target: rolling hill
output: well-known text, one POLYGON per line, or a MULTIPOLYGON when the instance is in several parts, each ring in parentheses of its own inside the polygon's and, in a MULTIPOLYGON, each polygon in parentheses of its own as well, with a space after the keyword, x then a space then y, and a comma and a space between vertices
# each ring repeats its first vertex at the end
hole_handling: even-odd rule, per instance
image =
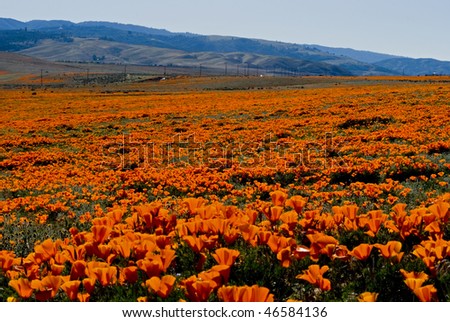
POLYGON ((363 62, 371 64, 379 62, 385 60, 395 58, 401 58, 401 57, 393 55, 379 53, 368 51, 357 50, 349 48, 337 48, 329 47, 318 45, 310 45, 311 47, 316 48, 321 51, 339 56, 344 56, 363 62))
POLYGON ((80 61, 99 61, 110 64, 128 64, 158 66, 178 66, 191 67, 206 66, 210 68, 224 69, 226 63, 230 69, 239 68, 244 69, 248 68, 273 69, 286 69, 295 70, 299 74, 313 74, 340 75, 345 74, 346 70, 334 65, 318 62, 313 63, 308 61, 286 57, 272 56, 238 52, 225 53, 209 52, 188 52, 180 50, 128 44, 124 43, 88 38, 74 38, 72 42, 68 43, 52 40, 44 40, 35 46, 19 52, 23 54, 51 61, 65 61, 69 62, 80 61))
POLYGON ((55 63, 50 62, 45 60, 16 53, 0 52, 0 71, 4 71, 12 73, 30 74, 34 74, 36 75, 40 74, 41 70, 45 70, 46 73, 53 73, 74 72, 78 72, 82 69, 71 66, 63 64, 55 63))
POLYGON ((407 75, 450 75, 450 62, 441 61, 433 59, 423 59, 401 58, 390 58, 392 59, 383 60, 376 63, 376 65, 385 68, 392 70, 400 74, 407 75))
POLYGON ((227 36, 208 36, 185 33, 173 33, 166 30, 109 22, 87 22, 77 23, 61 20, 35 20, 28 22, 22 22, 12 19, 0 18, 0 51, 15 52, 52 61, 65 61, 172 66, 201 66, 222 69, 228 65, 232 68, 246 68, 271 70, 279 73, 307 75, 389 75, 414 74, 431 74, 437 70, 442 74, 450 73, 446 62, 439 62, 441 68, 436 68, 437 61, 407 59, 399 63, 395 60, 407 58, 358 50, 326 47, 315 45, 305 45, 227 36), (415 63, 420 64, 420 68, 414 68, 415 63))

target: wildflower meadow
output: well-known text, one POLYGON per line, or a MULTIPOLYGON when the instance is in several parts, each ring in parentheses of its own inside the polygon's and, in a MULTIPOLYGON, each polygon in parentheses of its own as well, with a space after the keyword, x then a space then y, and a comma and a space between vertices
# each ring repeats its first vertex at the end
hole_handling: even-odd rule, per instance
POLYGON ((1 89, 0 98, 0 301, 312 301, 386 301, 450 301, 450 79, 446 77, 383 78, 370 77, 366 83, 348 81, 324 86, 293 86, 228 90, 224 89, 183 90, 184 79, 168 79, 165 84, 176 86, 174 91, 147 91, 144 84, 125 90, 104 90, 100 88, 46 89, 1 89))

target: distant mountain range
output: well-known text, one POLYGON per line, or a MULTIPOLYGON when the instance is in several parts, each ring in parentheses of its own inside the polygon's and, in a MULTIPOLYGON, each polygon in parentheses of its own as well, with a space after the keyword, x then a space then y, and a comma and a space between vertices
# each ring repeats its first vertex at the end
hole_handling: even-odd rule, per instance
POLYGON ((86 62, 193 67, 201 66, 215 68, 248 68, 272 71, 272 73, 293 73, 303 75, 399 75, 450 74, 450 62, 440 61, 432 59, 415 59, 352 49, 327 47, 316 45, 296 44, 228 36, 209 36, 186 33, 175 33, 162 29, 157 29, 133 25, 108 22, 87 22, 77 23, 61 20, 36 20, 25 22, 7 18, 0 18, 0 51, 18 53, 49 61, 70 62, 86 62))

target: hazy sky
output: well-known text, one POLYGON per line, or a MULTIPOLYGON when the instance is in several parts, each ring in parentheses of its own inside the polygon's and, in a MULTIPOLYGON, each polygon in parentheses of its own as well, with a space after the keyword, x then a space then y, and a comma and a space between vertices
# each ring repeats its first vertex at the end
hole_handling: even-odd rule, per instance
POLYGON ((26 21, 37 19, 62 19, 77 22, 93 20, 129 23, 181 32, 188 32, 211 35, 230 35, 283 41, 304 44, 317 44, 335 47, 347 47, 413 57, 429 57, 450 61, 450 0, 289 0, 229 0, 225 1, 203 0, 129 0, 125 1, 111 0, 42 0, 36 1, 12 0, 0 0, 0 16, 26 21))

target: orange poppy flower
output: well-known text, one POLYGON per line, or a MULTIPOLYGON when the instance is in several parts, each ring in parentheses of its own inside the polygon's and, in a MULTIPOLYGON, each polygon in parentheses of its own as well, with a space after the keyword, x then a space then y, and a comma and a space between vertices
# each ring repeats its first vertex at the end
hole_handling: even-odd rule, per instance
POLYGON ((258 216, 258 212, 256 210, 250 209, 246 209, 245 211, 245 215, 248 219, 247 223, 254 225, 258 216))
POLYGON ((404 282, 410 289, 414 291, 415 290, 421 287, 424 282, 426 281, 425 279, 417 278, 406 278, 404 282))
POLYGON ((239 230, 233 227, 229 227, 224 230, 223 237, 227 245, 231 245, 232 244, 236 241, 239 236, 239 230))
POLYGON ((269 289, 265 287, 261 287, 257 285, 253 285, 251 288, 246 287, 242 296, 244 302, 273 302, 274 298, 273 294, 270 294, 270 290, 269 289))
POLYGON ((96 279, 94 278, 86 278, 82 280, 82 282, 83 286, 86 292, 90 294, 91 293, 94 291, 95 287, 96 279))
POLYGON ((94 271, 95 276, 102 286, 105 286, 115 284, 117 280, 117 267, 113 266, 108 267, 100 268, 95 268, 94 271))
POLYGON ((200 253, 195 267, 196 271, 201 271, 203 269, 203 265, 204 265, 207 259, 207 258, 206 254, 202 253, 200 253))
POLYGON ((400 269, 400 272, 405 279, 410 278, 427 280, 428 279, 428 275, 424 272, 409 272, 403 269, 400 269))
POLYGON ((260 231, 257 233, 259 240, 259 245, 263 245, 268 243, 270 237, 272 236, 272 232, 263 230, 265 231, 260 231))
POLYGON ((36 291, 35 293, 35 297, 37 301, 44 302, 49 300, 53 297, 51 295, 52 291, 50 290, 43 289, 42 291, 36 291))
POLYGON ((295 227, 296 224, 297 226, 298 220, 298 213, 294 211, 287 211, 289 212, 282 213, 280 217, 280 220, 284 223, 288 225, 291 229, 295 227))
POLYGON ((70 245, 66 246, 62 253, 66 260, 70 261, 72 263, 76 261, 77 260, 83 260, 85 257, 86 253, 86 249, 84 245, 76 246, 75 246, 70 245))
POLYGON ((378 295, 378 293, 370 292, 364 292, 358 296, 358 301, 361 302, 376 302, 378 295))
POLYGON ((434 214, 444 222, 447 222, 450 216, 450 204, 441 200, 439 200, 439 201, 429 207, 428 208, 429 211, 434 214))
POLYGON ((163 263, 162 263, 160 258, 155 258, 157 259, 150 260, 146 258, 147 259, 138 260, 136 263, 139 268, 147 274, 148 278, 150 278, 154 276, 159 276, 163 268, 163 263))
POLYGON ((120 209, 116 209, 112 211, 107 213, 107 217, 112 220, 113 220, 114 223, 120 223, 122 220, 122 216, 123 218, 124 212, 120 209))
POLYGON ((386 245, 378 244, 374 244, 375 247, 378 248, 382 256, 387 259, 391 259, 393 261, 399 263, 404 253, 400 251, 402 247, 402 243, 398 241, 389 241, 386 245))
POLYGON ((292 238, 286 238, 288 237, 274 235, 272 234, 269 239, 267 243, 267 244, 274 253, 277 253, 283 249, 287 248, 285 247, 295 246, 295 240, 292 238))
POLYGON ((283 206, 287 198, 287 194, 285 192, 278 190, 277 191, 271 192, 270 195, 272 200, 272 204, 275 206, 283 206))
POLYGON ((238 302, 239 300, 238 291, 235 290, 239 287, 235 286, 223 286, 218 289, 217 294, 219 298, 220 299, 225 302, 238 302))
POLYGON ((230 266, 226 265, 216 265, 212 267, 211 267, 210 271, 217 272, 221 275, 223 282, 218 284, 224 284, 228 283, 229 278, 230 274, 230 266))
POLYGON ((287 247, 285 248, 280 250, 277 254, 277 258, 281 263, 282 266, 287 268, 288 267, 290 266, 292 261, 293 257, 291 250, 291 247, 287 247))
POLYGON ((214 254, 212 254, 213 257, 219 265, 225 265, 232 266, 239 255, 241 253, 237 250, 234 250, 226 248, 221 248, 216 250, 214 254))
POLYGON ((130 266, 120 269, 120 273, 119 282, 122 284, 127 283, 125 282, 132 284, 136 283, 139 277, 138 274, 138 267, 134 266, 130 266))
POLYGON ((201 272, 198 274, 197 279, 203 281, 210 281, 212 286, 214 290, 222 285, 222 279, 223 281, 221 274, 217 271, 210 269, 209 270, 201 272))
POLYGON ((218 290, 217 294, 220 299, 225 302, 273 302, 274 298, 273 294, 270 294, 270 290, 267 288, 258 286, 257 284, 252 286, 223 286, 218 290))
POLYGON ((432 285, 425 285, 427 286, 420 287, 413 290, 414 294, 418 297, 421 302, 428 302, 435 301, 436 299, 437 293, 437 289, 432 285))
POLYGON ((86 263, 85 273, 87 277, 92 278, 97 278, 95 273, 95 269, 98 268, 106 268, 110 265, 104 262, 94 261, 90 261, 86 263))
POLYGON ((204 247, 209 250, 210 250, 216 247, 219 239, 218 235, 203 235, 205 234, 199 236, 203 241, 204 243, 204 247))
POLYGON ((407 215, 406 209, 405 211, 407 204, 402 203, 398 203, 392 207, 392 211, 391 216, 394 220, 394 222, 398 225, 402 225, 407 215))
POLYGON ((41 280, 34 280, 31 282, 31 286, 36 292, 35 296, 37 300, 41 301, 45 301, 56 296, 57 293, 62 283, 62 280, 60 276, 54 276, 50 275, 45 277, 41 280))
POLYGON ((48 239, 43 242, 35 247, 35 259, 38 264, 45 261, 48 261, 49 259, 54 257, 57 251, 57 249, 56 244, 50 239, 48 239))
POLYGON ((158 203, 154 203, 150 204, 146 204, 133 207, 135 208, 133 209, 137 211, 139 217, 143 219, 146 225, 146 227, 150 228, 153 227, 153 217, 157 216, 161 207, 162 207, 162 204, 158 203))
POLYGON ((91 229, 91 230, 93 234, 93 238, 96 243, 101 244, 107 239, 112 230, 113 229, 109 226, 105 225, 93 225, 91 229))
POLYGON ((212 219, 207 222, 208 226, 208 228, 206 232, 210 232, 213 234, 223 234, 228 222, 222 219, 216 218, 214 219, 212 219))
MULTIPOLYGON (((91 257, 97 254, 98 250, 98 245, 100 245, 91 241, 87 242, 85 242, 84 245, 83 245, 86 252, 85 255, 85 257, 91 257)), ((90 235, 90 240, 93 234, 91 232, 90 235)))
POLYGON ((187 296, 191 301, 198 302, 203 302, 207 301, 207 300, 217 284, 213 281, 209 280, 204 281, 200 280, 194 276, 183 281, 183 284, 186 290, 187 296))
POLYGON ((206 201, 202 198, 184 198, 183 201, 183 205, 187 206, 188 208, 188 210, 191 215, 195 215, 197 211, 197 209, 201 207, 205 202, 206 201))
POLYGON ((358 230, 358 226, 356 222, 356 220, 353 220, 346 217, 344 217, 344 221, 343 226, 346 230, 351 231, 353 231, 358 230))
POLYGON ((90 294, 88 293, 79 293, 78 292, 77 297, 80 302, 88 302, 90 298, 90 294))
POLYGON ((156 236, 156 243, 159 248, 164 250, 165 249, 170 248, 171 244, 172 246, 172 241, 171 237, 163 235, 160 235, 156 236))
POLYGON ((197 237, 193 236, 184 236, 183 239, 194 252, 198 253, 202 251, 205 247, 205 244, 202 238, 197 237))
POLYGON ((293 208, 297 214, 300 214, 305 205, 306 205, 307 201, 308 200, 301 196, 296 195, 298 196, 293 196, 288 200, 286 202, 286 206, 289 206, 293 208))
POLYGON ((340 211, 344 216, 344 217, 349 219, 353 221, 354 220, 356 219, 357 214, 359 207, 355 205, 345 205, 340 207, 340 211))
POLYGON ((310 255, 312 260, 318 260, 320 254, 325 254, 329 255, 333 253, 335 248, 338 244, 338 241, 334 237, 326 235, 322 233, 317 233, 308 235, 307 236, 311 243, 310 250, 310 255), (331 248, 326 246, 330 245, 331 248))
POLYGON ((423 223, 424 221, 425 225, 427 225, 431 224, 431 223, 436 221, 440 221, 440 219, 436 214, 432 213, 426 213, 422 215, 423 219, 423 223))
POLYGON ((300 245, 301 246, 297 246, 293 252, 294 257, 299 260, 304 258, 310 254, 310 250, 308 247, 300 245))
POLYGON ((146 285, 148 289, 153 291, 160 297, 164 299, 168 296, 172 289, 176 279, 174 276, 168 275, 166 275, 161 278, 155 276, 146 281, 145 285, 146 285))
POLYGON ((331 290, 331 284, 330 280, 323 278, 323 274, 328 271, 329 267, 325 265, 325 266, 321 267, 318 265, 310 265, 308 269, 303 272, 303 274, 300 274, 296 276, 296 278, 305 280, 306 281, 318 287, 322 290, 327 291, 327 290, 331 290))
POLYGON ((113 227, 114 226, 114 222, 111 218, 102 216, 104 217, 99 217, 92 219, 92 224, 95 225, 104 225, 109 227, 113 227))
MULTIPOLYGON (((7 271, 5 275, 6 275, 6 277, 10 280, 16 280, 20 278, 21 273, 18 272, 20 271, 16 271, 11 270, 7 271)), ((22 267, 16 267, 20 270, 22 270, 22 267)))
POLYGON ((170 266, 172 262, 175 258, 176 251, 169 248, 163 248, 160 253, 162 264, 162 271, 164 272, 168 271, 167 270, 170 266))
POLYGON ((86 266, 86 262, 83 260, 78 260, 74 262, 73 263, 71 269, 70 275, 70 279, 73 280, 75 280, 86 276, 85 274, 86 266))
POLYGON ((434 251, 433 246, 432 248, 430 244, 424 244, 423 242, 419 245, 417 245, 414 247, 414 251, 412 253, 416 256, 422 259, 426 257, 430 257, 434 255, 434 251))
POLYGON ((373 245, 365 244, 361 244, 357 246, 356 246, 349 254, 359 260, 366 260, 370 255, 373 245))
MULTIPOLYGON (((112 249, 112 247, 108 245, 101 244, 99 245, 95 245, 94 248, 94 253, 97 257, 102 259, 108 262, 107 260, 111 253, 112 249)), ((114 256, 115 258, 115 254, 113 254, 114 256)))
POLYGON ((450 241, 446 241, 442 239, 437 239, 434 243, 434 253, 437 259, 440 260, 441 260, 447 257, 448 256, 450 256, 450 241))
POLYGON ((368 227, 370 231, 366 231, 366 232, 369 236, 374 237, 378 232, 381 226, 381 224, 385 222, 387 218, 387 215, 385 214, 380 210, 373 210, 375 211, 370 211, 367 215, 367 217, 362 221, 361 228, 368 227))
POLYGON ((219 212, 219 211, 215 205, 206 205, 208 206, 204 206, 197 208, 197 214, 201 219, 205 220, 213 218, 217 216, 219 212))
POLYGON ((333 258, 337 248, 337 245, 333 244, 326 244, 320 251, 320 253, 323 254, 327 255, 329 258, 333 258))
POLYGON ((196 234, 199 232, 200 226, 200 222, 198 221, 192 221, 188 222, 182 222, 184 223, 178 226, 179 235, 182 237, 186 236, 190 234, 196 234))
POLYGON ((41 282, 43 287, 48 290, 50 289, 51 291, 51 297, 57 296, 56 295, 63 281, 61 277, 59 276, 54 276, 50 275, 45 277, 44 277, 41 282))
POLYGON ((135 257, 138 259, 143 259, 145 258, 147 254, 153 254, 156 249, 157 251, 157 246, 155 241, 151 240, 140 240, 139 242, 135 242, 133 248, 135 257))
POLYGON ((340 209, 342 207, 337 206, 333 206, 332 209, 332 213, 333 211, 332 217, 336 225, 339 226, 344 222, 344 215, 340 209))
POLYGON ((427 225, 424 230, 430 234, 431 238, 435 240, 442 239, 444 232, 442 231, 440 223, 437 221, 433 221, 433 222, 427 225))
POLYGON ((284 210, 284 208, 280 206, 271 206, 273 207, 268 207, 262 208, 262 211, 267 218, 272 224, 279 220, 284 210))
POLYGON ((31 287, 31 282, 27 279, 21 278, 17 280, 12 280, 7 284, 11 287, 16 291, 19 296, 25 299, 29 298, 33 294, 33 290, 31 287))
POLYGON ((4 273, 6 273, 12 266, 14 261, 14 257, 12 253, 11 252, 2 250, 1 252, 0 250, 0 270, 4 273))
POLYGON ((65 265, 52 264, 51 267, 51 271, 52 275, 61 275, 61 274, 63 271, 65 267, 65 265))
POLYGON ((350 253, 345 245, 337 245, 334 250, 334 254, 332 255, 332 259, 335 259, 346 260, 350 258, 350 253))
POLYGON ((238 226, 241 232, 241 235, 246 242, 253 246, 257 246, 257 233, 259 232, 260 228, 254 225, 245 224, 245 225, 238 226))
POLYGON ((77 280, 76 281, 72 281, 66 282, 61 285, 61 289, 65 292, 71 301, 75 301, 77 298, 78 293, 81 282, 77 280))
POLYGON ((126 259, 128 259, 131 255, 131 251, 133 244, 126 238, 120 238, 119 240, 115 239, 110 242, 110 246, 121 256, 126 259))

